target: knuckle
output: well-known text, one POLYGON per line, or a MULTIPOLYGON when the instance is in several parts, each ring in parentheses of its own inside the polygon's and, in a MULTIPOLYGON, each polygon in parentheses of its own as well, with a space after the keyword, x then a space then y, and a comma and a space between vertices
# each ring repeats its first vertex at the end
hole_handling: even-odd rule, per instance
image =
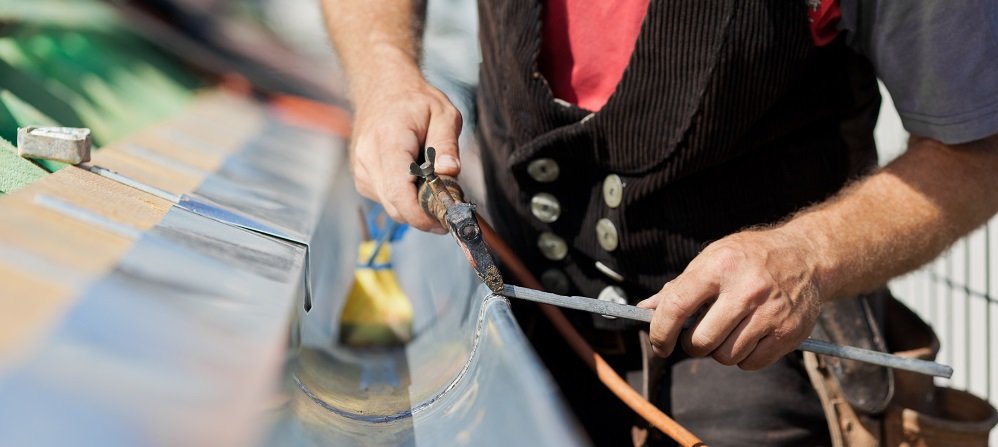
POLYGON ((670 356, 670 352, 668 352, 664 351, 657 346, 653 345, 652 346, 652 352, 657 356, 663 358, 670 356))
POLYGON ((462 117, 460 112, 453 104, 447 103, 443 108, 441 114, 445 117, 450 120, 456 125, 460 125, 462 121, 462 117))
POLYGON ((414 219, 408 222, 411 226, 421 231, 430 231, 436 227, 430 222, 426 220, 420 219, 414 219))
POLYGON ((369 186, 368 182, 362 180, 358 177, 354 177, 354 185, 357 192, 363 196, 372 199, 376 199, 376 194, 373 194, 373 192, 369 186))
POLYGON ((395 206, 388 202, 382 201, 383 206, 385 211, 391 219, 397 222, 403 222, 402 217, 398 210, 395 206))
POLYGON ((731 366, 736 364, 734 356, 729 353, 720 352, 716 352, 711 356, 719 363, 726 366, 731 366))
POLYGON ((672 349, 668 342, 667 337, 663 330, 653 328, 649 335, 649 339, 653 349, 657 354, 663 357, 667 356, 671 353, 672 349))
POLYGON ((715 346, 716 341, 712 337, 702 334, 698 332, 694 332, 691 337, 690 341, 692 347, 702 350, 712 350, 715 346))
POLYGON ((759 370, 765 367, 766 363, 760 360, 753 357, 751 357, 738 363, 738 367, 743 370, 750 371, 754 371, 759 370))
POLYGON ((721 243, 711 250, 711 256, 715 267, 721 272, 727 274, 738 270, 745 262, 747 255, 740 249, 729 243, 721 243))
POLYGON ((653 324, 650 330, 649 337, 650 343, 654 346, 658 346, 664 344, 666 337, 666 335, 660 326, 661 325, 653 324))
POLYGON ((681 299, 676 294, 663 298, 663 299, 667 305, 663 306, 660 305, 668 315, 679 318, 684 317, 692 312, 692 309, 681 299))
POLYGON ((773 289, 773 284, 762 275, 752 275, 743 281, 741 300, 746 304, 761 304, 766 301, 773 289))
POLYGON ((688 343, 684 343, 683 346, 684 350, 688 356, 695 358, 702 358, 707 356, 711 352, 705 352, 699 349, 692 347, 688 343))
POLYGON ((369 129, 361 135, 360 143, 376 143, 384 139, 398 131, 398 127, 395 123, 395 120, 387 119, 383 119, 371 124, 369 129))

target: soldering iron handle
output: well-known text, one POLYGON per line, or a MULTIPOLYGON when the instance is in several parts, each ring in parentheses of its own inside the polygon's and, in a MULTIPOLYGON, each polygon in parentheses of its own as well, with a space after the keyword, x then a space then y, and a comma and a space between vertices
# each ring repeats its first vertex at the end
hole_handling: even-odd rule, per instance
POLYGON ((463 192, 456 179, 449 176, 440 176, 434 175, 429 178, 419 183, 418 193, 419 203, 422 209, 430 216, 438 220, 445 229, 448 229, 446 218, 446 214, 447 208, 455 203, 464 201, 463 196, 463 192))

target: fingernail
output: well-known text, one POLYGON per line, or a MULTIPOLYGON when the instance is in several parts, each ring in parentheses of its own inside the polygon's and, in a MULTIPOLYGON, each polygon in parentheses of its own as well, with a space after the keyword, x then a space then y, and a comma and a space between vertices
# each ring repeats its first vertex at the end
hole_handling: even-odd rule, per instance
POLYGON ((450 155, 441 155, 436 159, 435 163, 438 168, 445 169, 451 169, 456 170, 460 168, 460 165, 458 159, 450 155))
POLYGON ((642 307, 642 308, 646 307, 650 304, 651 300, 650 298, 641 301, 636 304, 637 307, 642 307))

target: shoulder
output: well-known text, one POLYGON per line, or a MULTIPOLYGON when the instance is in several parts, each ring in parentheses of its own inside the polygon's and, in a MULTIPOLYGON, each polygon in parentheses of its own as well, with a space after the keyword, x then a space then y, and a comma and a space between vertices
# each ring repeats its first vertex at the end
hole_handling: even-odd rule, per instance
POLYGON ((869 58, 893 98, 901 118, 909 132, 934 138, 947 143, 958 143, 976 140, 998 133, 998 0, 963 0, 956 2, 933 0, 841 0, 842 19, 839 26, 846 32, 848 41, 854 49, 869 58))

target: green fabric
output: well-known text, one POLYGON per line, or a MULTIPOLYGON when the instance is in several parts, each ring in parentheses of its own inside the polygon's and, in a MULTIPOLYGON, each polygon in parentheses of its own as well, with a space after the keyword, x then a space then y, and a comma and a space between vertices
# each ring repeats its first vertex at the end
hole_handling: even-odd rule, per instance
MULTIPOLYGON (((0 0, 0 94, 0 138, 15 142, 17 128, 29 125, 54 125, 91 128, 95 149, 183 111, 200 85, 200 80, 188 72, 185 67, 130 30, 106 4, 92 0, 0 0)), ((4 193, 38 179, 38 172, 45 172, 34 163, 11 156, 6 150, 0 162, 0 184, 4 193)), ((58 162, 35 161, 53 172, 65 166, 58 162)))
POLYGON ((0 194, 5 194, 21 188, 45 176, 47 172, 30 161, 19 157, 16 153, 16 148, 8 141, 0 139, 0 169, 3 169, 3 175, 0 175, 0 194))

